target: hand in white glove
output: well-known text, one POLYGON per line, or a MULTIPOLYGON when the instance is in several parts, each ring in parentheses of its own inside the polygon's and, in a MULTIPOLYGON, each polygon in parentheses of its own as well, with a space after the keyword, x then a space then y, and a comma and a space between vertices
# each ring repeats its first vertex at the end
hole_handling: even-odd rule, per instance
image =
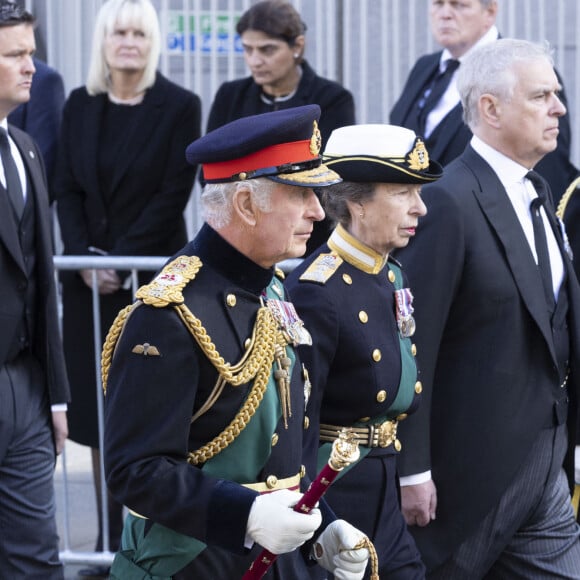
POLYGON ((314 532, 320 527, 322 519, 319 509, 315 508, 308 514, 296 512, 291 508, 301 499, 301 494, 287 490, 280 490, 256 497, 250 511, 247 527, 247 535, 260 545, 276 555, 293 551, 313 536, 314 532))
POLYGON ((313 547, 313 554, 319 565, 333 574, 336 580, 359 580, 363 578, 370 552, 366 548, 352 549, 366 536, 361 532, 344 520, 335 520, 321 534, 313 547))

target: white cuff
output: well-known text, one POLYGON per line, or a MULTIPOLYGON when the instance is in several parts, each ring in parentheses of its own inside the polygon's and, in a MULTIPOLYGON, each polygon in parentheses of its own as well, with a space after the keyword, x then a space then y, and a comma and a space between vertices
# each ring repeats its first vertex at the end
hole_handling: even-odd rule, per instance
POLYGON ((400 485, 401 487, 420 484, 425 483, 431 480, 431 470, 425 472, 408 476, 402 477, 400 479, 400 485))

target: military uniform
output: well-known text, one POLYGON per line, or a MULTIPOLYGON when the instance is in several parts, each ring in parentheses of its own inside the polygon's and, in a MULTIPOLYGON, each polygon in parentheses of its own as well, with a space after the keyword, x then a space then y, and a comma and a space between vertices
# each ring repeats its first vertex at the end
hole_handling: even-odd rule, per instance
POLYGON ((276 260, 297 255, 303 236, 294 241, 294 229, 288 226, 278 237, 270 232, 276 218, 257 206, 256 196, 272 193, 272 210, 292 211, 299 231, 323 214, 312 188, 340 182, 338 175, 321 164, 317 104, 236 120, 193 142, 185 151, 190 164, 202 163, 209 189, 206 199, 211 215, 196 237, 148 284, 138 289, 136 302, 120 312, 106 338, 102 358, 103 384, 106 393, 104 453, 107 482, 113 496, 130 509, 123 530, 122 546, 113 563, 110 576, 119 580, 208 579, 240 579, 264 547, 279 555, 265 577, 286 580, 306 578, 308 561, 296 547, 304 545, 305 556, 311 553, 309 541, 317 530, 315 559, 329 570, 358 569, 352 578, 362 578, 369 551, 357 547, 364 534, 330 514, 330 526, 321 528, 318 510, 296 513, 292 506, 302 497, 283 490, 305 490, 302 444, 307 388, 294 348, 311 340, 291 304, 285 300, 284 284, 274 275, 276 260), (291 244, 286 251, 264 249, 256 240, 273 237, 278 244, 291 244), (260 177, 284 184, 269 188, 267 182, 240 183, 260 177))
MULTIPOLYGON (((208 544, 187 570, 189 578, 240 578, 256 556, 244 549, 247 515, 258 491, 238 485, 261 482, 257 489, 263 491, 289 486, 275 483, 284 480, 297 488, 302 468, 302 439, 304 405, 304 387, 299 365, 293 364, 289 391, 292 416, 287 416, 287 428, 278 409, 275 417, 266 414, 252 436, 250 447, 238 436, 228 449, 237 448, 225 461, 227 448, 212 460, 194 466, 187 463, 188 453, 201 448, 224 430, 237 415, 252 387, 251 381, 236 387, 227 383, 212 406, 192 423, 191 419, 210 397, 218 376, 216 369, 171 302, 162 307, 144 304, 133 309, 119 340, 107 382, 105 455, 110 489, 115 496, 136 513, 146 517, 145 532, 161 525, 208 544), (127 421, 127 408, 139 408, 139 421, 127 421)), ((283 283, 273 279, 273 270, 261 268, 238 252, 205 224, 199 234, 182 252, 189 264, 193 255, 200 259, 199 271, 181 290, 185 307, 197 318, 222 358, 233 365, 254 348, 260 337, 251 340, 257 314, 265 298, 264 290, 271 285, 283 300, 283 283)), ((297 552, 278 557, 279 578, 303 578, 306 573, 304 561, 297 552)), ((164 270, 150 290, 142 289, 139 294, 145 301, 160 288, 178 286, 180 280, 174 270, 164 270)))
POLYGON ((401 444, 396 437, 396 423, 417 408, 422 390, 413 358, 416 351, 409 338, 402 337, 397 322, 396 290, 406 286, 398 263, 390 257, 387 263, 384 257, 358 242, 339 225, 328 242, 292 272, 286 283, 293 302, 313 338, 313 347, 301 350, 301 359, 308 371, 311 383, 316 386, 307 410, 309 445, 315 453, 317 449, 324 460, 330 437, 337 426, 350 426, 360 429, 362 459, 333 484, 325 496, 337 516, 347 520, 367 534, 373 542, 379 556, 380 578, 423 578, 423 567, 399 509, 396 456, 401 444))
MULTIPOLYGON (((411 130, 396 126, 369 124, 343 127, 332 132, 323 155, 325 164, 338 173, 345 182, 324 190, 323 201, 328 214, 339 223, 328 241, 290 274, 286 284, 293 302, 313 340, 313 348, 299 351, 313 387, 312 398, 307 409, 307 446, 309 453, 317 453, 319 463, 325 461, 330 445, 343 427, 349 427, 360 442, 361 459, 342 472, 325 497, 338 517, 346 519, 367 535, 373 543, 378 557, 379 576, 391 580, 419 580, 424 578, 425 569, 400 509, 397 456, 402 444, 397 437, 398 424, 418 407, 422 390, 415 360, 416 350, 411 340, 415 327, 411 292, 399 264, 388 255, 392 250, 405 244, 425 210, 419 195, 419 185, 440 178, 442 167, 430 159, 423 143, 411 130)), ((365 578, 371 577, 367 568, 365 578)))

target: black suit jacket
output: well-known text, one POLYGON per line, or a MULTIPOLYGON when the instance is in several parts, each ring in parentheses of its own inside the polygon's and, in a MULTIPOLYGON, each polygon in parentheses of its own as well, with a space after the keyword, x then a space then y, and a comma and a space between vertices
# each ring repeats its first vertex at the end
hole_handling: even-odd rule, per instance
MULTIPOLYGON (((64 363, 57 313, 57 297, 54 279, 51 225, 46 179, 40 150, 29 136, 15 127, 9 126, 9 133, 18 147, 26 168, 28 181, 28 194, 34 197, 35 212, 37 281, 37 318, 32 349, 40 362, 46 377, 50 404, 64 403, 69 401, 69 392, 64 363)), ((5 364, 17 332, 25 305, 27 280, 26 269, 17 231, 8 197, 3 194, 0 199, 0 366, 5 364)))
MULTIPOLYGON (((444 118, 425 142, 430 156, 445 166, 461 154, 471 139, 472 133, 463 120, 463 110, 460 102, 444 118)), ((410 73, 399 99, 395 104, 390 115, 390 123, 407 127, 418 99, 425 91, 438 70, 442 51, 420 57, 410 73)), ((557 149, 546 156, 535 168, 549 183, 555 199, 559 199, 578 172, 570 161, 571 133, 569 114, 560 118, 560 131, 557 149)), ((559 96, 566 107, 567 100, 563 89, 559 96)))
MULTIPOLYGON (((422 190, 429 213, 420 220, 417 236, 397 255, 406 269, 415 298, 417 356, 424 386, 423 403, 416 414, 401 425, 402 452, 400 462, 402 476, 431 470, 438 492, 437 519, 424 528, 411 528, 429 569, 440 563, 477 525, 502 494, 527 455, 540 430, 552 424, 554 415, 564 408, 550 323, 538 268, 508 195, 491 167, 470 147, 446 169, 444 177, 422 190)), ((553 214, 548 211, 564 260, 570 305, 568 323, 571 336, 568 425, 571 433, 575 432, 580 371, 580 290, 553 214)), ((565 464, 569 478, 572 474, 573 437, 565 464)))
POLYGON ((98 168, 100 135, 107 95, 90 96, 84 87, 76 89, 71 93, 65 105, 55 179, 55 191, 58 203, 58 213, 66 254, 82 255, 89 253, 88 246, 95 246, 113 255, 170 255, 185 242, 186 236, 183 213, 192 189, 196 169, 185 161, 185 148, 200 135, 201 104, 198 96, 170 82, 158 72, 156 83, 147 91, 124 147, 120 152, 110 188, 106 191, 101 187, 98 168))

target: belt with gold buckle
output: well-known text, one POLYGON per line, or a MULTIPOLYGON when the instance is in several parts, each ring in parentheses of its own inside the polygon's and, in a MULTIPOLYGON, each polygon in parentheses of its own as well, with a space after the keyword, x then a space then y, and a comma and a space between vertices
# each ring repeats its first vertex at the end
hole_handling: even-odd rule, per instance
MULTIPOLYGON (((353 434, 354 438, 360 445, 372 448, 380 447, 385 448, 393 444, 398 452, 401 448, 401 444, 396 437, 398 424, 398 420, 388 420, 381 423, 371 424, 364 427, 346 427, 353 434)), ((327 424, 321 424, 320 429, 320 440, 326 442, 333 442, 345 427, 327 424)))

